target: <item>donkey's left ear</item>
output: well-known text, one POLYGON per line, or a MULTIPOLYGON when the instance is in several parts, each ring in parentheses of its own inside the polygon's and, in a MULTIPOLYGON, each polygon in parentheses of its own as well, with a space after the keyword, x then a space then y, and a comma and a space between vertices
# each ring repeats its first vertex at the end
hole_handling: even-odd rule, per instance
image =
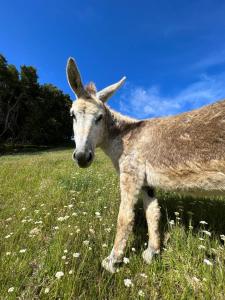
POLYGON ((98 92, 97 93, 96 95, 98 99, 99 99, 103 102, 106 102, 118 89, 122 86, 126 79, 125 75, 120 81, 105 88, 98 92))

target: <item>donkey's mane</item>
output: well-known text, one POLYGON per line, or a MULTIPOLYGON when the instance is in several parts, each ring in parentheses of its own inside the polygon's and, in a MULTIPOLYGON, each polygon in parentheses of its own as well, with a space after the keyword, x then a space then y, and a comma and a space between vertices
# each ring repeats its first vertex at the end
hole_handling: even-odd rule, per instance
POLYGON ((106 116, 106 120, 109 132, 111 136, 115 136, 119 134, 124 134, 128 131, 137 127, 144 122, 136 119, 126 116, 119 113, 110 108, 106 105, 105 104, 106 116))
POLYGON ((85 87, 85 89, 89 94, 96 95, 97 90, 96 87, 95 83, 93 82, 89 82, 85 87))

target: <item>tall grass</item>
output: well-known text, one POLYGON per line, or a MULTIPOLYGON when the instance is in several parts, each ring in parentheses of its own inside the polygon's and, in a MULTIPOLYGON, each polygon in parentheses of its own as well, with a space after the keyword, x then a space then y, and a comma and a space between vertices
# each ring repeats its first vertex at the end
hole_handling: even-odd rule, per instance
POLYGON ((110 162, 102 153, 98 152, 94 164, 88 169, 78 169, 71 160, 71 150, 59 150, 25 155, 5 156, 0 158, 0 220, 1 224, 0 239, 0 299, 225 299, 225 256, 224 237, 219 235, 225 234, 225 201, 221 199, 205 199, 197 200, 180 198, 174 194, 157 192, 162 211, 161 227, 164 241, 161 254, 148 266, 142 260, 141 253, 146 246, 147 232, 141 201, 136 208, 136 222, 133 233, 130 237, 126 253, 130 263, 120 265, 115 276, 108 273, 100 267, 102 259, 108 255, 113 245, 119 202, 118 178, 110 162), (128 288, 125 284, 124 279, 130 279, 128 288))

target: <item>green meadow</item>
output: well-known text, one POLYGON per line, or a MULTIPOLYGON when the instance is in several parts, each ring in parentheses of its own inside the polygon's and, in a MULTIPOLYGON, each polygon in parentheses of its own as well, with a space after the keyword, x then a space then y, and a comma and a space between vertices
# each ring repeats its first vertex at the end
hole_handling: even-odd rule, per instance
POLYGON ((203 199, 183 198, 171 193, 157 191, 162 213, 160 228, 163 242, 161 254, 148 266, 142 261, 141 253, 146 247, 147 231, 141 199, 136 208, 136 216, 134 230, 130 237, 125 257, 129 259, 118 267, 118 272, 113 275, 102 269, 101 262, 111 251, 115 234, 118 209, 120 200, 118 178, 110 161, 101 151, 97 151, 96 159, 89 169, 79 169, 71 159, 72 149, 62 149, 24 154, 0 156, 0 299, 144 299, 225 299, 225 200, 221 198, 213 199, 203 199))

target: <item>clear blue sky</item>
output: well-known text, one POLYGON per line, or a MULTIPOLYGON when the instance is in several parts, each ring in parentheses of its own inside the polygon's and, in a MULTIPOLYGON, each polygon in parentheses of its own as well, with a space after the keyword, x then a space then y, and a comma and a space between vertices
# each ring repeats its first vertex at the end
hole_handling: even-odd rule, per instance
POLYGON ((99 89, 120 79, 123 75, 127 75, 127 84, 109 102, 110 106, 126 114, 142 118, 179 113, 225 97, 225 1, 192 0, 188 1, 150 1, 105 1, 74 1, 40 0, 36 1, 20 0, 1 1, 0 36, 0 53, 6 56, 9 62, 19 67, 23 64, 35 66, 38 70, 40 82, 53 83, 67 93, 73 96, 66 81, 65 70, 66 61, 69 56, 73 56, 77 61, 85 83, 94 80, 99 89))

